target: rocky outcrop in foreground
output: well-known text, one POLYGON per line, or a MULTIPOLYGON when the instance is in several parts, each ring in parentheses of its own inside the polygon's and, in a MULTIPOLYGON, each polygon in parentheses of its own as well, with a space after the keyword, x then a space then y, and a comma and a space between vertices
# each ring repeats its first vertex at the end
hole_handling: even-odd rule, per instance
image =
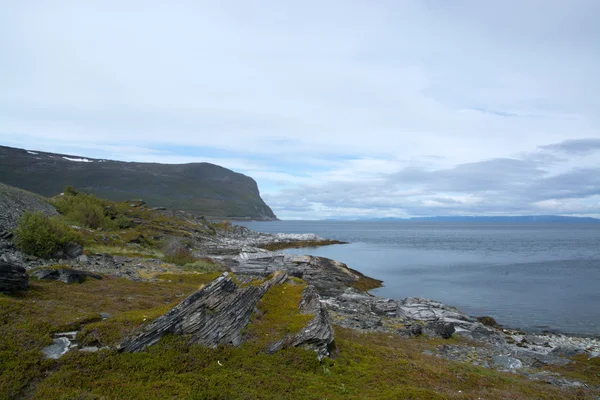
POLYGON ((316 289, 312 286, 307 286, 303 293, 303 297, 299 306, 299 310, 301 314, 310 314, 315 316, 300 332, 293 335, 288 335, 270 346, 269 352, 274 352, 283 348, 290 347, 302 347, 314 350, 318 353, 318 357, 321 358, 329 355, 329 345, 333 342, 334 334, 326 308, 321 304, 320 297, 316 289))
MULTIPOLYGON (((178 305, 123 342, 119 347, 119 351, 136 352, 154 344, 165 334, 190 335, 190 342, 212 347, 225 344, 239 346, 242 342, 242 331, 249 323, 258 302, 272 286, 284 283, 289 277, 284 273, 277 273, 269 280, 256 286, 239 287, 228 274, 224 273, 208 285, 190 296, 178 305)), ((327 347, 333 340, 333 331, 329 323, 325 309, 321 307, 317 292, 307 288, 304 293, 299 312, 304 313, 314 313, 315 317, 296 335, 284 338, 269 347, 270 352, 292 346, 300 346, 315 350, 320 357, 328 355, 327 347)))
POLYGON ((10 292, 27 289, 28 285, 28 276, 25 268, 2 261, 0 261, 0 292, 10 292))

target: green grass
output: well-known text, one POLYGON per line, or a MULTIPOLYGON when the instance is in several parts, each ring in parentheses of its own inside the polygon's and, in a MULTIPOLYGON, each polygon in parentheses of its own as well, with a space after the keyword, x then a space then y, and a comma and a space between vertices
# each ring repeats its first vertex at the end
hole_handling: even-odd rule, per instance
POLYGON ((58 282, 32 282, 31 289, 18 295, 0 295, 0 399, 25 397, 39 399, 325 399, 595 399, 593 395, 583 390, 562 390, 525 379, 515 374, 503 373, 423 355, 422 350, 440 345, 443 341, 424 338, 406 339, 386 334, 365 334, 337 327, 335 358, 318 361, 314 352, 291 347, 269 356, 264 350, 271 337, 297 332, 310 317, 296 314, 304 284, 297 281, 273 287, 258 305, 262 315, 254 318, 245 333, 247 340, 239 349, 226 346, 215 349, 187 345, 188 338, 168 336, 144 352, 129 354, 108 350, 92 353, 73 352, 56 361, 41 359, 40 349, 51 342, 51 332, 83 327, 80 337, 85 344, 114 345, 140 326, 152 320, 218 274, 162 275, 156 283, 136 282, 111 278, 69 286, 58 282), (113 314, 106 321, 99 321, 100 311, 113 314))

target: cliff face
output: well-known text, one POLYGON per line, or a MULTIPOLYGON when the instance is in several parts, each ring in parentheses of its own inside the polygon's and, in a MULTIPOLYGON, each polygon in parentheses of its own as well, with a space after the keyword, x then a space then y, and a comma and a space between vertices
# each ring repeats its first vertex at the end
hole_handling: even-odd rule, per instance
POLYGON ((124 201, 129 199, 142 198, 151 206, 162 206, 172 209, 178 209, 212 217, 227 217, 266 220, 277 219, 270 208, 261 198, 256 182, 252 178, 219 166, 207 163, 169 164, 122 162, 26 150, 0 146, 0 182, 47 196, 52 196, 62 192, 64 186, 69 185, 79 190, 104 198, 117 201, 124 201))

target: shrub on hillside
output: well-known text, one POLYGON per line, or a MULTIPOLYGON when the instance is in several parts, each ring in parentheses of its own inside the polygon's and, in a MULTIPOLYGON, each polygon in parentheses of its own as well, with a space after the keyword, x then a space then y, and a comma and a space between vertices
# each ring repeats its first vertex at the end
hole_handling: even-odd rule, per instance
POLYGON ((164 250, 164 256, 163 260, 167 262, 179 265, 183 265, 193 263, 199 260, 195 257, 190 249, 180 243, 175 241, 169 244, 164 250))
POLYGON ((68 186, 64 190, 63 195, 54 199, 53 203, 57 210, 68 220, 83 226, 94 229, 102 228, 110 230, 115 228, 116 225, 107 214, 106 209, 106 202, 91 195, 78 192, 68 186))
POLYGON ((56 217, 51 218, 40 212, 26 212, 20 219, 17 227, 14 231, 15 236, 14 241, 15 245, 25 253, 44 258, 49 258, 56 252, 64 248, 67 243, 80 241, 77 233, 65 223, 56 217))

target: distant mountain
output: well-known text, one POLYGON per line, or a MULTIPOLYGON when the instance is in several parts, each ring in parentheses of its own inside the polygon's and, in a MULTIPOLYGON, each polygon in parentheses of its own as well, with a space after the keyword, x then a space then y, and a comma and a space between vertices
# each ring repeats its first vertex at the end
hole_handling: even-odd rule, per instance
POLYGON ((216 165, 207 163, 169 164, 124 162, 89 158, 71 155, 58 154, 0 146, 0 182, 46 196, 53 196, 60 193, 67 184, 76 189, 115 201, 123 201, 131 199, 142 199, 152 206, 159 206, 192 212, 209 217, 272 220, 277 218, 269 206, 265 204, 261 197, 256 183, 252 178, 216 165))
MULTIPOLYGON (((525 216, 445 216, 423 217, 415 217, 408 219, 411 221, 433 221, 456 222, 499 222, 530 223, 540 222, 551 223, 567 222, 572 223, 600 223, 600 219, 588 217, 574 217, 550 215, 527 215, 525 216)), ((382 218, 381 220, 399 220, 401 219, 389 218, 382 218)))

